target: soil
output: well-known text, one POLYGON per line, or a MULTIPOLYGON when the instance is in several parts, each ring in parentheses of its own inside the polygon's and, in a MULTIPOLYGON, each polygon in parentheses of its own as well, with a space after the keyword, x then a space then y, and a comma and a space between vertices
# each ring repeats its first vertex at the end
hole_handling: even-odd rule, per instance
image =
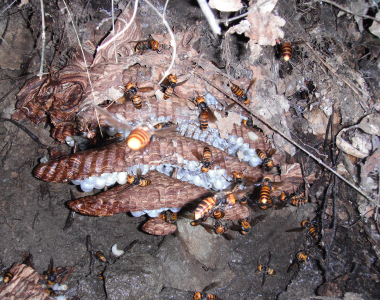
MULTIPOLYGON (((109 217, 96 217, 77 215, 73 224, 68 230, 63 230, 69 211, 66 204, 71 198, 70 190, 78 198, 92 193, 83 193, 76 185, 40 181, 31 174, 41 158, 49 154, 12 122, 4 121, 0 124, 0 242, 0 265, 4 274, 15 262, 21 263, 24 251, 32 254, 36 272, 41 274, 48 269, 50 259, 54 258, 54 266, 73 266, 74 270, 67 280, 66 298, 77 296, 81 299, 192 299, 197 290, 225 299, 380 299, 380 243, 376 208, 352 188, 333 175, 300 149, 285 141, 258 121, 273 146, 280 148, 282 163, 301 163, 308 203, 302 206, 288 205, 280 210, 270 209, 259 212, 266 217, 245 236, 233 231, 234 240, 228 240, 217 234, 210 234, 201 226, 191 227, 187 218, 177 220, 178 234, 156 237, 140 230, 148 216, 133 217, 127 212, 109 217), (109 266, 96 259, 94 267, 90 269, 91 256, 85 241, 91 235, 92 249, 102 251, 109 260, 109 266), (300 227, 303 220, 314 220, 320 240, 306 232, 285 232, 290 229, 300 227), (275 276, 258 272, 258 265, 267 263, 270 255, 269 267, 275 269, 275 276), (118 258, 112 255, 111 247, 115 244, 126 253, 118 258), (302 250, 310 257, 303 263, 296 263, 295 257, 302 250)), ((379 112, 379 90, 377 57, 380 52, 378 38, 370 33, 371 20, 365 19, 361 30, 361 21, 325 2, 301 0, 279 0, 272 13, 286 20, 282 41, 290 41, 294 47, 290 65, 277 55, 276 46, 262 45, 263 51, 254 59, 246 36, 237 34, 225 35, 228 28, 239 23, 239 19, 222 25, 222 36, 213 35, 196 1, 170 1, 167 10, 167 19, 175 33, 196 29, 199 38, 192 48, 238 82, 249 82, 256 76, 257 80, 251 96, 255 112, 269 123, 284 130, 297 142, 356 185, 364 186, 360 178, 369 178, 373 186, 365 190, 373 196, 378 194, 379 164, 366 165, 366 160, 377 152, 379 136, 371 133, 372 149, 368 158, 357 158, 336 148, 335 137, 340 130, 359 123, 365 115, 379 112), (300 91, 308 90, 306 81, 313 82, 315 90, 309 89, 308 98, 302 98, 300 91), (356 88, 350 88, 341 78, 353 84, 356 88), (333 125, 328 133, 329 119, 333 125)), ((26 5, 14 4, 0 15, 0 96, 0 107, 3 118, 11 118, 16 106, 16 95, 27 80, 35 76, 39 71, 41 42, 40 1, 27 1, 26 5)), ((62 12, 63 3, 45 1, 46 42, 44 70, 58 71, 68 64, 79 48, 73 28, 62 12)), ((93 1, 75 0, 68 3, 75 20, 81 41, 91 40, 94 45, 100 44, 111 29, 111 23, 101 21, 111 17, 110 1, 93 1)), ((167 34, 160 19, 143 0, 139 5, 137 19, 141 24, 142 36, 167 34)), ((30 130, 44 145, 58 146, 69 154, 72 149, 50 137, 50 122, 37 124, 25 119, 17 121, 30 130)), ((244 12, 244 7, 240 12, 229 13, 213 10, 218 19, 229 18, 244 12)), ((115 1, 115 15, 119 16, 128 4, 124 1, 115 1)), ((354 9, 356 1, 342 1, 338 4, 354 9)), ((160 12, 164 8, 165 1, 151 1, 160 12)), ((363 14, 375 11, 362 1, 363 14)), ((13 1, 6 1, 1 11, 13 1)))

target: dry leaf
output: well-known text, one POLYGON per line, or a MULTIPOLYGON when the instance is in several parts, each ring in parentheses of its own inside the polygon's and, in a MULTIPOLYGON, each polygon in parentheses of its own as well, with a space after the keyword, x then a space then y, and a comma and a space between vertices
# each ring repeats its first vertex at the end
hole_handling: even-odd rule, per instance
POLYGON ((221 139, 222 138, 227 138, 226 133, 231 133, 233 129, 233 124, 241 125, 241 116, 238 114, 234 112, 229 112, 228 117, 225 118, 217 112, 215 112, 215 115, 218 120, 217 122, 217 126, 220 132, 221 139))
POLYGON ((380 115, 376 113, 375 114, 371 114, 362 119, 362 121, 356 126, 368 134, 380 136, 380 115))
POLYGON ((355 135, 352 139, 352 144, 346 141, 342 138, 342 134, 351 129, 357 127, 356 125, 349 128, 344 129, 339 132, 336 139, 336 143, 337 147, 346 153, 358 158, 363 158, 367 157, 370 153, 372 146, 370 142, 367 139, 365 135, 359 132, 355 133, 355 135))
POLYGON ((243 7, 243 6, 240 0, 210 0, 209 3, 208 3, 211 8, 214 9, 224 12, 232 12, 237 11, 243 7))
POLYGON ((276 43, 276 39, 282 39, 284 36, 284 32, 279 28, 285 25, 286 21, 280 17, 276 16, 271 13, 262 13, 259 11, 255 11, 247 15, 247 20, 251 23, 250 30, 246 31, 245 35, 250 38, 250 44, 255 43, 261 45, 269 45, 274 46, 276 43))
POLYGON ((24 5, 28 4, 29 2, 29 0, 21 0, 21 2, 18 6, 18 8, 20 8, 24 5))
POLYGON ((249 30, 249 28, 251 24, 248 20, 243 20, 238 24, 228 29, 227 33, 231 34, 236 33, 241 34, 249 30))

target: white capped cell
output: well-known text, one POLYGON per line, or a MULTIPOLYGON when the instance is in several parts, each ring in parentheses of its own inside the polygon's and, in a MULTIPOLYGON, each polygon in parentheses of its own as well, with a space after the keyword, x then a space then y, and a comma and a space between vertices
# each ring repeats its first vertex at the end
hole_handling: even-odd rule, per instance
POLYGON ((235 135, 233 135, 228 138, 228 142, 231 144, 236 144, 237 138, 237 136, 235 135))
POLYGON ((99 189, 100 189, 104 188, 105 184, 105 179, 98 177, 94 183, 94 188, 99 189))
POLYGON ((180 211, 181 209, 181 207, 177 208, 170 208, 170 210, 174 213, 176 213, 180 211))
POLYGON ((211 178, 212 178, 216 176, 217 174, 216 170, 209 170, 207 173, 210 179, 211 178))
POLYGON ((109 175, 106 179, 105 177, 105 185, 110 186, 115 184, 116 182, 116 176, 109 175))
POLYGON ((251 160, 249 162, 250 165, 255 167, 261 164, 262 162, 262 161, 259 157, 255 156, 257 157, 251 157, 251 160))
POLYGON ((217 175, 222 176, 227 177, 226 174, 227 176, 227 172, 226 169, 217 169, 216 172, 217 175))
POLYGON ((136 212, 130 212, 133 217, 139 217, 145 214, 145 212, 143 211, 138 211, 136 212))
POLYGON ((94 184, 97 178, 92 176, 88 178, 84 178, 84 181, 88 184, 94 184))
POLYGON ((105 179, 109 177, 111 174, 112 173, 102 173, 100 176, 100 177, 105 179))
POLYGON ((240 138, 237 138, 236 143, 236 145, 240 146, 244 144, 244 139, 242 137, 238 137, 240 138))
POLYGON ((71 182, 75 185, 80 185, 82 181, 80 180, 71 180, 71 182))
POLYGON ((239 148, 243 151, 250 149, 249 148, 249 144, 247 143, 245 143, 239 148))
POLYGON ((65 142, 68 144, 73 141, 73 137, 71 136, 69 136, 65 138, 65 142))
POLYGON ((128 176, 127 172, 121 172, 117 174, 117 183, 121 185, 125 184, 127 181, 127 174, 128 176))
POLYGON ((224 185, 221 180, 216 180, 214 184, 213 183, 214 188, 218 190, 222 189, 224 185))
POLYGON ((154 218, 159 216, 157 215, 159 215, 161 211, 159 210, 144 210, 145 213, 148 214, 149 217, 154 218))
POLYGON ((202 184, 202 180, 199 176, 195 176, 193 179, 193 183, 196 185, 201 185, 202 184))
POLYGON ((82 181, 80 185, 82 190, 82 191, 87 192, 89 192, 93 190, 94 186, 93 184, 89 184, 84 181, 82 181))

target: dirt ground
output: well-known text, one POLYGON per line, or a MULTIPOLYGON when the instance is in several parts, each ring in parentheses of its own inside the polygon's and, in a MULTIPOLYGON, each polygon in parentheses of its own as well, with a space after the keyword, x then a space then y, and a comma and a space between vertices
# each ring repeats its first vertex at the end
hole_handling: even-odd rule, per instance
MULTIPOLYGON (((35 270, 40 274, 47 270, 50 260, 54 258, 54 266, 75 267, 66 282, 68 289, 63 293, 66 298, 77 296, 81 299, 192 299, 196 290, 214 294, 221 299, 380 299, 380 236, 377 206, 322 166, 307 153, 272 131, 278 129, 379 203, 379 116, 379 69, 377 61, 380 44, 372 26, 376 21, 352 15, 324 1, 286 0, 271 1, 274 8, 252 18, 266 17, 261 28, 250 19, 252 28, 244 34, 227 32, 242 19, 221 23, 222 35, 214 35, 196 1, 169 1, 166 17, 175 35, 183 37, 190 32, 196 37, 189 48, 179 45, 173 73, 183 75, 194 66, 202 66, 206 62, 223 74, 215 79, 215 84, 223 87, 233 97, 222 78, 231 78, 246 88, 255 77, 255 83, 248 94, 251 100, 248 108, 269 124, 271 128, 254 118, 254 124, 262 129, 271 146, 278 149, 277 163, 281 165, 283 179, 290 171, 282 168, 299 162, 302 173, 302 185, 296 188, 306 190, 307 203, 302 206, 288 205, 280 210, 270 209, 252 213, 252 219, 261 214, 267 216, 245 235, 230 231, 234 239, 228 240, 215 233, 210 234, 201 226, 192 227, 188 219, 180 217, 177 222, 177 235, 155 236, 141 231, 148 216, 134 217, 127 212, 108 217, 76 215, 73 225, 67 230, 63 231, 69 211, 66 204, 71 198, 70 190, 76 199, 96 192, 84 193, 74 184, 46 182, 33 177, 33 170, 48 153, 27 134, 8 120, 16 111, 17 95, 28 79, 35 78, 39 70, 41 53, 41 18, 39 1, 18 1, 5 10, 13 1, 1 4, 0 12, 0 109, 1 113, 0 134, 0 264, 3 276, 15 262, 21 263, 24 252, 32 253, 35 270), (108 266, 97 259, 90 268, 92 259, 86 242, 89 235, 92 242, 92 249, 102 251, 110 262, 108 266), (319 239, 307 230, 299 232, 285 232, 300 227, 303 220, 312 220, 319 239), (278 43, 290 42, 293 50, 290 62, 285 62, 278 43), (258 271, 258 265, 267 263, 270 255, 269 267, 275 271, 274 277, 258 271), (115 244, 126 253, 118 258, 112 255, 111 247, 115 244), (303 264, 295 259, 300 251, 309 257, 303 264), (339 131, 358 124, 363 125, 348 130, 342 139, 339 131), (271 44, 260 39, 260 34, 271 40, 271 44), (345 146, 344 142, 356 147, 345 146)), ((58 72, 81 56, 74 30, 62 2, 45 1, 46 42, 44 72, 58 72)), ((89 49, 87 40, 96 46, 101 44, 111 29, 111 1, 74 0, 68 3, 82 43, 89 49)), ((134 47, 137 40, 144 40, 151 34, 164 44, 170 45, 170 37, 161 20, 145 1, 140 1, 136 17, 140 30, 125 48, 134 47)), ((89 70, 97 75, 96 93, 106 98, 108 85, 118 86, 123 84, 123 70, 130 68, 129 56, 121 57, 118 63, 101 61, 98 68, 89 70)), ((51 137, 53 111, 45 111, 45 119, 37 125, 32 117, 13 117, 39 138, 41 143, 71 153, 71 148, 51 137)), ((162 54, 152 51, 137 57, 141 64, 154 60, 148 75, 153 79, 155 70, 170 63, 172 49, 165 49, 162 54)), ((342 0, 335 2, 358 15, 375 16, 378 9, 365 1, 342 0)), ((235 12, 213 11, 216 18, 224 20, 244 13, 262 1, 243 2, 245 7, 235 12)), ((195 88, 207 83, 198 78, 178 88, 178 94, 190 97, 195 88)), ((133 8, 134 2, 114 1, 116 16, 122 16, 124 11, 133 8)), ((161 13, 166 1, 151 1, 161 13)), ((256 203, 259 197, 257 189, 249 201, 256 203)), ((236 105, 229 113, 241 113, 241 108, 236 105)), ((80 109, 76 120, 85 120, 80 109)), ((211 88, 218 99, 224 96, 211 88)), ((82 92, 90 97, 87 89, 82 92)))

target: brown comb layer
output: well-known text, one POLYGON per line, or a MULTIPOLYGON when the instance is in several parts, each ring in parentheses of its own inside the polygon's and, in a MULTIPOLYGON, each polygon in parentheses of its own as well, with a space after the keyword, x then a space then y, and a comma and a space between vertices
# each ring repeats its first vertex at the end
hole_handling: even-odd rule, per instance
POLYGON ((204 147, 209 147, 215 157, 223 156, 225 159, 214 164, 214 168, 217 166, 222 169, 226 169, 228 175, 234 172, 243 172, 243 176, 248 176, 257 182, 261 176, 261 170, 253 167, 244 162, 240 162, 238 158, 230 155, 220 149, 207 145, 206 143, 177 135, 170 136, 172 137, 157 138, 150 143, 146 148, 138 151, 133 151, 127 147, 125 141, 69 155, 63 156, 59 158, 37 166, 34 171, 34 176, 45 181, 58 182, 67 182, 71 180, 81 180, 93 176, 99 176, 104 173, 121 172, 125 172, 127 168, 137 164, 146 164, 150 166, 156 166, 165 163, 182 167, 184 164, 178 160, 180 156, 189 161, 195 161, 194 156, 190 150, 194 149, 199 152, 203 151, 204 147))
POLYGON ((69 208, 77 212, 85 215, 100 216, 109 216, 124 212, 135 212, 145 210, 155 210, 163 208, 177 208, 182 207, 188 203, 201 198, 209 193, 207 189, 190 184, 177 179, 172 178, 156 171, 151 171, 146 176, 153 182, 145 187, 134 185, 129 188, 129 184, 118 186, 97 195, 93 195, 70 201, 68 203, 69 208))

